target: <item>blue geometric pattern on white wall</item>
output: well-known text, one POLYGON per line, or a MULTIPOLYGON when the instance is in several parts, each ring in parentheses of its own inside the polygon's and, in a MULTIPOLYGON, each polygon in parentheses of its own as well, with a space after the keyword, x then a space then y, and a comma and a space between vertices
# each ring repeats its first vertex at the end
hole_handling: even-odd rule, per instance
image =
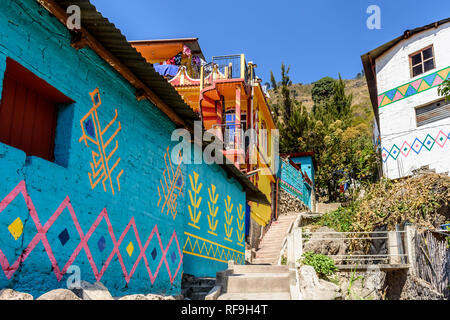
POLYGON ((430 151, 437 146, 443 149, 445 145, 450 138, 450 133, 447 134, 440 130, 434 139, 429 133, 422 140, 417 137, 413 140, 411 144, 406 141, 405 140, 400 148, 395 143, 390 149, 385 147, 382 148, 382 159, 385 164, 389 158, 397 160, 401 153, 405 158, 409 156, 411 150, 418 155, 426 151, 430 151))

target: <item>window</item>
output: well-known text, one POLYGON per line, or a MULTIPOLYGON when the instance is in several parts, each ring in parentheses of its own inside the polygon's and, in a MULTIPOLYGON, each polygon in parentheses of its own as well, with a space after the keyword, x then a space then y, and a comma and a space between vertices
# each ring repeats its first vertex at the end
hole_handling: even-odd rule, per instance
POLYGON ((415 77, 419 75, 435 68, 434 53, 433 46, 430 46, 411 55, 410 55, 411 77, 415 77))
POLYGON ((416 122, 418 127, 440 120, 450 117, 450 102, 448 102, 444 99, 437 101, 425 106, 419 107, 415 109, 416 113, 416 122))
POLYGON ((27 156, 36 156, 54 162, 55 131, 59 104, 70 103, 74 102, 47 83, 13 60, 8 57, 6 71, 4 75, 2 95, 0 105, 0 142, 22 150, 26 152, 27 156))

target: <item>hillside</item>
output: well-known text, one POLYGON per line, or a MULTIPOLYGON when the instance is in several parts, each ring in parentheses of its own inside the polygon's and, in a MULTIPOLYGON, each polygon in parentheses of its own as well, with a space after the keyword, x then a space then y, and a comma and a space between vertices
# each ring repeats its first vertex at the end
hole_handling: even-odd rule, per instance
MULTIPOLYGON (((365 78, 345 80, 346 88, 346 94, 353 94, 353 101, 352 105, 354 117, 354 124, 364 123, 371 124, 373 119, 373 115, 372 106, 370 100, 369 93, 365 78)), ((313 106, 313 101, 311 95, 311 91, 313 87, 313 84, 294 84, 290 86, 292 97, 306 107, 307 111, 311 111, 313 106)), ((270 99, 269 100, 270 105, 280 103, 281 95, 279 91, 269 90, 270 99)))

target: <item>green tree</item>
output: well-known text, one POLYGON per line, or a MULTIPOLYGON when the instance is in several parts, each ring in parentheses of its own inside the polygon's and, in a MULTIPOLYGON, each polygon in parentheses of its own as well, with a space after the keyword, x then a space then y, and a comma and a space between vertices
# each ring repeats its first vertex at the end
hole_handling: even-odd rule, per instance
POLYGON ((323 110, 320 110, 324 107, 324 103, 330 99, 333 94, 334 90, 334 84, 336 80, 330 77, 325 77, 313 83, 313 87, 311 91, 312 99, 314 103, 313 110, 314 115, 318 114, 323 110))
POLYGON ((270 73, 270 80, 272 87, 276 92, 278 87, 278 86, 272 71, 270 73))
POLYGON ((281 88, 283 111, 283 120, 285 125, 288 125, 290 119, 292 115, 293 102, 291 98, 291 92, 289 87, 292 85, 292 81, 290 79, 289 75, 290 67, 286 68, 284 64, 282 64, 281 67, 281 88))
POLYGON ((439 95, 446 97, 446 100, 449 101, 450 101, 450 80, 448 79, 447 79, 439 86, 438 91, 439 95))
POLYGON ((343 120, 347 120, 351 114, 352 95, 346 95, 345 90, 345 83, 342 79, 339 73, 339 80, 334 83, 332 100, 332 107, 333 107, 331 112, 333 112, 336 118, 343 120))

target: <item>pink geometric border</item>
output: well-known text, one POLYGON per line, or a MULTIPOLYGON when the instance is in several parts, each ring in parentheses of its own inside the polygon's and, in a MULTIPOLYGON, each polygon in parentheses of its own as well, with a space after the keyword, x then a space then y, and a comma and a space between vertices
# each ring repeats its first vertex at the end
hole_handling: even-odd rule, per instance
POLYGON ((84 249, 94 274, 97 281, 100 281, 114 256, 117 255, 127 284, 128 284, 140 262, 143 258, 152 285, 154 283, 164 262, 172 285, 181 267, 183 260, 183 255, 177 237, 176 231, 173 232, 169 242, 164 250, 157 226, 156 224, 143 247, 133 216, 117 242, 106 208, 105 207, 85 235, 79 223, 69 197, 65 198, 58 208, 43 226, 40 221, 34 205, 27 191, 25 182, 21 181, 0 203, 0 214, 20 193, 24 197, 27 207, 37 229, 37 233, 26 248, 14 263, 10 265, 6 257, 0 249, 0 264, 4 272, 7 279, 11 278, 22 262, 23 263, 41 240, 43 244, 53 268, 52 268, 58 281, 62 281, 61 280, 80 252, 84 249), (67 262, 62 269, 60 269, 46 235, 46 233, 67 207, 81 240, 67 262), (95 263, 88 245, 88 241, 96 229, 103 219, 105 219, 114 247, 107 260, 99 272, 95 263), (132 226, 140 251, 139 255, 130 272, 126 270, 119 248, 123 240, 132 226), (158 267, 152 272, 149 266, 145 252, 152 239, 156 233, 162 254, 158 267), (166 255, 174 239, 175 240, 180 258, 180 261, 174 274, 172 276, 166 255))

